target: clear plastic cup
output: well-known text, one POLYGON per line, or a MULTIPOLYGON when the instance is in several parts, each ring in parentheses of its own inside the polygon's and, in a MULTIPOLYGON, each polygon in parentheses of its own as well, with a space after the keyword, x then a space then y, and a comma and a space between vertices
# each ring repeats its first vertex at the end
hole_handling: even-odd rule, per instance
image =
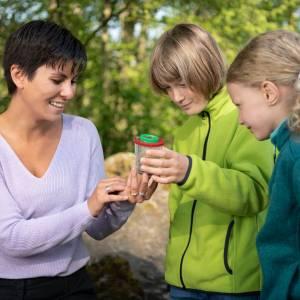
POLYGON ((140 160, 142 157, 145 151, 149 149, 162 149, 164 143, 163 139, 160 138, 154 135, 148 134, 142 134, 139 136, 134 137, 135 151, 136 160, 135 158, 136 169, 138 173, 142 173, 142 172, 140 168, 141 167, 140 160))

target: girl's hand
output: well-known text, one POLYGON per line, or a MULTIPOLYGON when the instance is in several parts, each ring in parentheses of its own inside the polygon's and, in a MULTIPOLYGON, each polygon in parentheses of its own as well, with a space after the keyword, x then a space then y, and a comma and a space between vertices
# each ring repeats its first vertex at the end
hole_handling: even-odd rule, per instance
POLYGON ((149 175, 145 173, 139 174, 137 173, 135 168, 132 168, 127 181, 127 185, 126 190, 129 197, 129 201, 133 203, 140 203, 151 198, 152 194, 153 194, 157 187, 157 182, 154 181, 149 175))
POLYGON ((94 217, 98 216, 102 209, 106 203, 123 201, 127 201, 129 199, 126 192, 124 193, 126 186, 126 180, 120 177, 113 177, 111 178, 104 179, 99 182, 92 195, 88 200, 88 206, 91 213, 94 217))
POLYGON ((168 149, 164 147, 162 150, 147 150, 144 155, 141 159, 141 169, 142 171, 152 175, 152 177, 156 182, 165 184, 170 183, 177 183, 181 182, 184 178, 186 174, 188 168, 189 162, 186 156, 176 152, 168 149))

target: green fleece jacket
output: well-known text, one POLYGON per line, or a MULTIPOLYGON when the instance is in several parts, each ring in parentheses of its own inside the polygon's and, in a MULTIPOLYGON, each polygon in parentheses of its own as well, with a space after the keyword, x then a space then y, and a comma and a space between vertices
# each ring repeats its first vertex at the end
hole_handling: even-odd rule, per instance
POLYGON ((224 89, 209 102, 205 110, 200 115, 192 116, 175 132, 174 150, 189 156, 190 168, 184 182, 172 185, 169 198, 170 224, 170 235, 167 248, 165 278, 168 283, 177 287, 210 292, 231 293, 237 294, 260 291, 260 269, 255 244, 256 236, 264 217, 264 211, 268 202, 267 192, 269 179, 273 168, 273 147, 269 141, 258 142, 245 126, 239 125, 238 112, 224 89))

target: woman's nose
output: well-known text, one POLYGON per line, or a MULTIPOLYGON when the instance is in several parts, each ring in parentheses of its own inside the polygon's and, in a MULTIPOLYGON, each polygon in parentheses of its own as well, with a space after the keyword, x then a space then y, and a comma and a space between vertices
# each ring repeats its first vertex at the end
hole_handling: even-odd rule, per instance
POLYGON ((75 85, 74 85, 70 82, 65 82, 62 87, 60 95, 66 100, 69 100, 73 98, 75 93, 75 85))

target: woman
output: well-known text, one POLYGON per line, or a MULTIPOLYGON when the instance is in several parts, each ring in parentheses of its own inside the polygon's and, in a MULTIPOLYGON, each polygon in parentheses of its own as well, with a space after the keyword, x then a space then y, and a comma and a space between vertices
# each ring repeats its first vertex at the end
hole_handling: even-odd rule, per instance
MULTIPOLYGON (((74 116, 63 114, 65 107, 75 94, 77 78, 85 66, 87 58, 84 47, 70 32, 54 23, 43 21, 32 21, 22 26, 8 38, 5 48, 3 63, 6 80, 11 99, 8 109, 0 115, 0 267, 0 298, 5 300, 14 299, 96 299, 92 285, 84 269, 90 258, 80 235, 85 232, 95 239, 102 239, 122 226, 130 215, 138 198, 130 196, 130 204, 125 180, 118 177, 105 179, 102 147, 96 128, 89 120, 74 116)), ((139 190, 138 185, 134 185, 136 179, 134 175, 129 186, 135 186, 134 194, 139 190)), ((139 192, 143 194, 146 184, 139 192)))

